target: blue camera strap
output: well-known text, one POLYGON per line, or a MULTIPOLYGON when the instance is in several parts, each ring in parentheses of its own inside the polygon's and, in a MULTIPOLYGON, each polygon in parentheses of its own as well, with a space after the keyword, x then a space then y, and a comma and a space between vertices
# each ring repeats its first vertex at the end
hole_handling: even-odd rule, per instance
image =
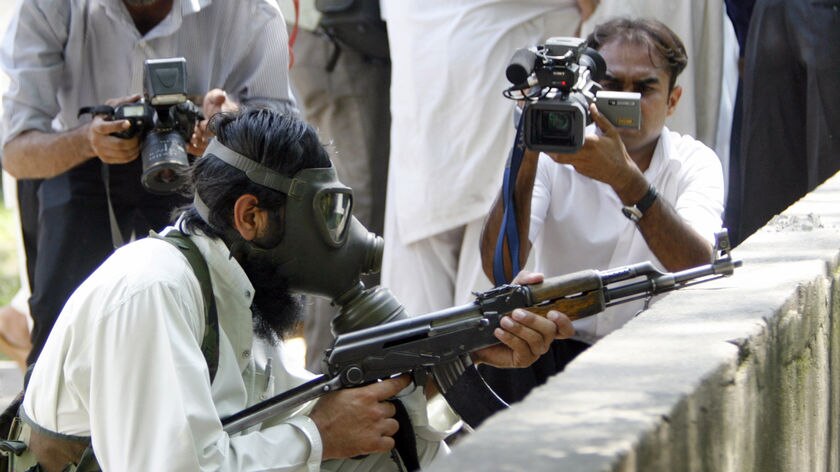
POLYGON ((509 155, 503 182, 502 197, 504 212, 494 254, 493 267, 493 275, 496 286, 508 283, 512 280, 505 276, 504 263, 505 250, 504 245, 506 238, 508 245, 508 252, 511 262, 511 273, 514 277, 520 270, 519 254, 520 244, 514 197, 517 176, 523 160, 525 148, 523 132, 524 114, 520 114, 515 140, 509 155))

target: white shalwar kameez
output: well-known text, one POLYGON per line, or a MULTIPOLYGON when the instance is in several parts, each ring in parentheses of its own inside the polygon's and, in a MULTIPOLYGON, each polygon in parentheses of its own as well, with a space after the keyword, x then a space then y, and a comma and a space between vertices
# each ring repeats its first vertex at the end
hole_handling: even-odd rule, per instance
MULTIPOLYGON (((200 347, 205 329, 203 301, 200 286, 184 256, 168 242, 149 237, 122 247, 80 286, 65 306, 35 367, 23 405, 25 415, 44 429, 69 435, 92 437, 93 450, 105 471, 184 471, 225 470, 247 471, 336 470, 369 471, 398 470, 388 454, 373 454, 361 460, 332 461, 321 464, 322 444, 316 424, 306 416, 311 404, 292 414, 272 420, 243 433, 230 436, 223 431, 220 419, 310 379, 314 375, 287 365, 282 343, 275 347, 254 340, 251 307, 254 288, 223 242, 200 236, 192 237, 209 265, 218 310, 220 347, 218 370, 211 387, 206 361, 200 347)), ((402 398, 414 424, 421 464, 447 451, 442 434, 429 427, 422 392, 418 389, 402 398)))

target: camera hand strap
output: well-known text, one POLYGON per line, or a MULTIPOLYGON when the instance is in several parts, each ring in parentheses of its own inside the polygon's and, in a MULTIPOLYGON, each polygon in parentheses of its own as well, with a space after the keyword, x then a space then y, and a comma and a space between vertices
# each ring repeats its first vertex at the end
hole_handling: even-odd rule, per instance
POLYGON ((101 172, 103 180, 106 196, 107 206, 109 214, 109 219, 113 248, 117 249, 125 244, 119 224, 114 211, 113 206, 110 189, 110 179, 109 164, 102 162, 101 172))
POLYGON ((524 114, 521 114, 518 121, 515 139, 508 160, 503 181, 502 198, 504 212, 494 254, 493 267, 493 273, 494 281, 497 286, 511 282, 504 273, 504 259, 505 251, 504 244, 506 238, 508 245, 508 252, 511 262, 511 273, 513 277, 520 271, 519 252, 520 247, 514 196, 514 192, 518 173, 522 163, 525 149, 523 132, 524 114))

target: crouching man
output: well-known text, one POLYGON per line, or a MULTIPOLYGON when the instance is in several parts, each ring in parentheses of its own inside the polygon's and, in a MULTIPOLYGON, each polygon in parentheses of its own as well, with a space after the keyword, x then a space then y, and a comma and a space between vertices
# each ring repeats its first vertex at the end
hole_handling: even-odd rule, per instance
MULTIPOLYGON (((195 200, 162 235, 175 239, 185 249, 192 243, 208 267, 213 296, 202 292, 202 277, 179 246, 158 237, 145 238, 118 249, 76 290, 62 311, 30 378, 20 414, 30 431, 29 448, 45 470, 61 470, 69 463, 90 462, 107 471, 197 470, 317 470, 321 468, 359 470, 396 470, 404 460, 392 452, 401 423, 395 419, 396 406, 388 400, 398 394, 411 420, 419 463, 423 466, 447 451, 442 434, 429 426, 422 388, 412 389, 406 376, 328 394, 296 411, 236 434, 225 433, 220 419, 302 383, 312 376, 285 363, 282 339, 297 324, 297 307, 292 291, 301 281, 295 270, 305 239, 293 235, 302 225, 320 228, 320 236, 340 246, 348 226, 359 224, 350 218, 350 206, 341 204, 348 194, 336 179, 327 154, 312 128, 295 117, 266 110, 249 110, 237 115, 217 115, 211 124, 217 137, 191 171, 195 200), (313 174, 319 176, 324 206, 301 201, 313 174)), ((548 319, 519 311, 515 317, 506 317, 496 335, 503 343, 474 353, 476 360, 502 367, 523 367, 547 351, 552 339, 571 336, 571 323, 557 312, 548 319)), ((327 256, 298 262, 323 269, 324 278, 339 262, 327 256)))

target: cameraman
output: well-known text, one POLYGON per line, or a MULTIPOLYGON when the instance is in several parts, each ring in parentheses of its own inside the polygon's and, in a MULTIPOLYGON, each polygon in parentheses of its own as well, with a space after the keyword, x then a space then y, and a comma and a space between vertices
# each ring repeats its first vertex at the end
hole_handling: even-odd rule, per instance
MULTIPOLYGON (((589 109, 598 131, 587 136, 581 150, 573 154, 540 154, 526 149, 516 182, 514 195, 520 239, 520 265, 524 267, 533 246, 535 270, 555 276, 591 268, 606 269, 649 260, 669 272, 711 262, 715 232, 720 229, 723 206, 723 180, 720 162, 713 151, 695 139, 669 131, 664 123, 678 104, 683 89, 675 81, 687 62, 683 43, 669 28, 656 20, 617 19, 597 26, 588 39, 589 46, 599 51, 608 66, 601 84, 606 90, 641 93, 641 129, 617 129, 592 105, 589 109), (637 222, 624 214, 624 208, 642 212, 637 222)), ((519 401, 534 386, 545 382, 547 377, 562 370, 569 361, 597 340, 623 325, 646 305, 641 301, 610 308, 600 314, 575 323, 576 337, 554 343, 550 352, 530 368, 508 373, 486 368, 485 378, 508 401, 519 401)), ((497 198, 483 229, 481 247, 484 270, 492 278, 494 251, 504 212, 502 201, 497 198)), ((509 275, 511 265, 509 259, 504 266, 509 275)))
MULTIPOLYGON (((336 178, 328 156, 313 128, 293 116, 262 109, 218 115, 211 122, 218 139, 193 166, 192 181, 196 200, 164 234, 183 233, 179 246, 190 240, 207 264, 218 320, 216 330, 208 319, 198 274, 173 244, 151 237, 124 246, 105 261, 70 297, 33 371, 21 414, 33 433, 27 445, 46 470, 61 470, 69 462, 77 463, 85 444, 91 444, 99 465, 105 471, 292 470, 319 470, 326 459, 346 459, 323 465, 325 470, 380 471, 401 469, 389 452, 396 446, 414 444, 413 456, 423 465, 446 451, 442 433, 429 426, 422 389, 414 389, 398 396, 411 421, 398 423, 397 406, 389 400, 410 384, 408 375, 335 392, 237 435, 224 431, 220 419, 302 383, 312 376, 284 362, 282 337, 293 329, 300 316, 292 293, 297 284, 310 287, 329 284, 323 274, 332 271, 359 277, 359 265, 354 253, 336 249, 357 248, 369 235, 365 230, 346 231, 338 244, 327 228, 335 217, 359 229, 347 206, 311 211, 318 197, 347 190, 336 178), (305 271, 294 259, 306 253, 306 262, 323 271, 305 271)), ((525 366, 547 351, 554 336, 565 337, 572 331, 569 320, 555 311, 551 320, 522 311, 504 319, 495 334, 503 343, 473 353, 478 360, 501 366, 525 366)), ((410 448, 399 448, 399 458, 408 465, 410 448)))
MULTIPOLYGON (((80 107, 135 101, 143 87, 143 60, 181 56, 187 59, 187 92, 198 97, 205 116, 255 98, 264 101, 289 99, 287 38, 284 21, 274 2, 267 0, 31 0, 19 2, 3 43, 0 61, 12 84, 4 97, 3 167, 18 179, 45 179, 38 190, 39 213, 23 216, 38 219, 38 241, 30 306, 34 320, 33 347, 27 362, 34 363, 60 310, 70 294, 111 252, 120 239, 145 236, 149 230, 164 227, 173 208, 186 201, 179 195, 152 195, 141 185, 140 138, 122 139, 111 135, 130 127, 126 120, 110 121, 100 116, 84 122, 76 118, 80 107)), ((187 151, 199 156, 209 138, 204 123, 198 124, 187 151)))

